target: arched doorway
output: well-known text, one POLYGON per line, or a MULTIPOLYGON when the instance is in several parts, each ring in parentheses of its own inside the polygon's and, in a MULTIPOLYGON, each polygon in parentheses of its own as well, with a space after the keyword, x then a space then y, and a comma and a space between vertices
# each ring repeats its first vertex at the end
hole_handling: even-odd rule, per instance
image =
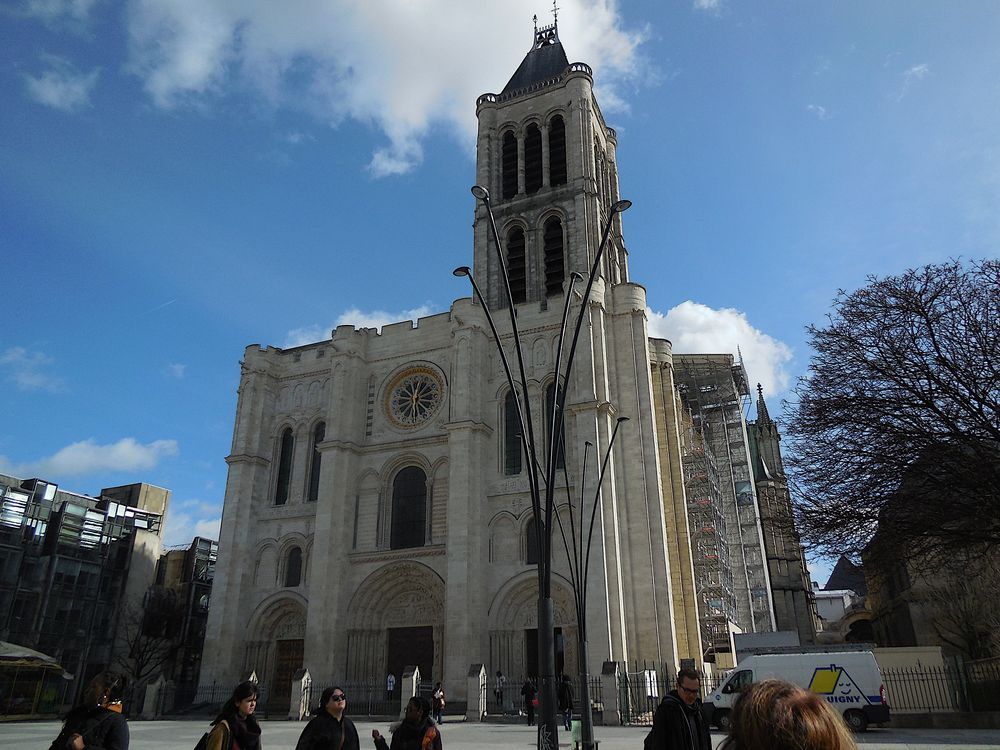
POLYGON ((251 636, 247 643, 243 668, 244 673, 256 672, 261 686, 268 713, 284 714, 289 710, 293 674, 303 666, 306 609, 304 601, 284 594, 280 598, 262 603, 252 618, 248 632, 251 636))
MULTIPOLYGON (((490 675, 500 669, 509 680, 537 676, 538 649, 537 615, 538 593, 537 574, 533 571, 512 578, 498 591, 489 609, 490 645, 490 675)), ((552 587, 554 614, 556 657, 556 675, 563 673, 572 675, 578 673, 578 652, 576 618, 568 582, 554 577, 552 587)))
POLYGON ((386 565, 368 576, 357 589, 350 603, 346 673, 348 681, 367 682, 384 679, 389 672, 396 676, 398 691, 403 667, 410 665, 419 666, 423 681, 443 679, 443 647, 445 585, 440 576, 426 565, 411 561, 401 561, 386 565))

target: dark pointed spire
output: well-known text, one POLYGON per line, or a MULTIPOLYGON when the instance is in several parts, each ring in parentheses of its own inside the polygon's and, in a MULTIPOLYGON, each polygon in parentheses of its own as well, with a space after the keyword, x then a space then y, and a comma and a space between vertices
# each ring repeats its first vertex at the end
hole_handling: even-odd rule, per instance
POLYGON ((757 403, 757 424, 763 426, 769 426, 773 423, 769 416, 766 404, 763 395, 762 386, 759 382, 757 385, 758 398, 757 403))
MULTIPOLYGON (((560 76, 570 64, 560 41, 556 22, 546 26, 538 26, 537 15, 533 18, 534 34, 532 47, 501 93, 502 96, 526 89, 534 85, 560 76)), ((553 13, 556 17, 558 9, 554 3, 553 13)))

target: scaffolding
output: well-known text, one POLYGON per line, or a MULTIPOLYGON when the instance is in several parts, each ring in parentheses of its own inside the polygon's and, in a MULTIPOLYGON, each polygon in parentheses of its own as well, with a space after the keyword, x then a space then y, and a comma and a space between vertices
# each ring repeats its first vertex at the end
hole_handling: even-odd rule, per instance
POLYGON ((736 622, 736 600, 726 532, 726 525, 717 463, 711 453, 706 451, 700 432, 689 424, 682 458, 695 583, 699 606, 699 624, 706 654, 727 650, 729 643, 729 622, 736 622))
POLYGON ((717 642, 723 637, 728 644, 728 629, 722 634, 722 617, 726 618, 745 632, 766 632, 774 629, 773 606, 764 552, 759 508, 751 469, 748 439, 744 414, 749 404, 750 391, 744 366, 731 355, 715 354, 674 354, 675 382, 691 421, 690 458, 685 458, 685 481, 688 492, 688 510, 693 528, 714 529, 713 535, 703 530, 697 542, 692 538, 703 631, 709 632, 708 643, 721 649, 725 644, 717 642), (719 555, 717 565, 713 565, 710 538, 714 535, 716 549, 727 551, 727 559, 719 555), (733 595, 727 608, 725 596, 730 590, 733 595), (698 525, 710 519, 714 524, 698 525))

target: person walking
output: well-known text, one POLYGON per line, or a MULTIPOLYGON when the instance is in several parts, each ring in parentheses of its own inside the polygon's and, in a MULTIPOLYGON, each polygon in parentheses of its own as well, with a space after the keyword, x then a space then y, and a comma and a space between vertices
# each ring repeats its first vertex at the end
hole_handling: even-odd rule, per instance
POLYGON ((437 682, 432 695, 432 706, 434 719, 440 726, 443 722, 442 713, 445 706, 445 694, 441 682, 437 682))
POLYGON ((528 726, 533 726, 535 717, 535 708, 537 691, 529 678, 526 678, 521 690, 521 694, 523 697, 528 726))
POLYGON ((390 672, 387 674, 386 681, 386 700, 391 702, 393 698, 396 683, 396 679, 394 674, 390 672))
POLYGON ((729 733, 719 750, 799 750, 803 748, 810 750, 857 750, 857 746, 840 714, 818 695, 786 681, 771 679, 748 686, 742 691, 733 708, 729 733))
POLYGON ((87 748, 94 750, 129 750, 129 729, 122 712, 123 677, 116 672, 104 671, 95 676, 88 685, 79 704, 66 715, 62 729, 50 746, 50 750, 83 750, 87 748))
POLYGON ((238 684, 218 715, 211 723, 212 728, 208 734, 206 750, 259 750, 260 746, 261 729, 254 716, 258 697, 258 685, 251 681, 245 681, 238 684))
POLYGON ((371 731, 376 750, 442 750, 441 734, 430 715, 430 703, 425 699, 415 695, 407 703, 403 720, 389 728, 392 735, 391 744, 387 742, 377 729, 371 731))
POLYGON ((497 670, 495 680, 495 686, 494 693, 498 706, 499 712, 503 714, 504 710, 503 700, 504 694, 504 690, 506 679, 501 670, 497 670))
POLYGON ((346 694, 339 686, 327 687, 322 693, 319 706, 313 711, 314 716, 303 730, 294 750, 360 750, 360 742, 357 730, 351 719, 345 716, 346 706, 346 694))
POLYGON ((571 730, 572 724, 572 718, 574 707, 574 698, 572 685, 569 677, 564 674, 561 680, 558 691, 558 706, 559 710, 562 714, 564 727, 567 731, 571 730))
POLYGON ((645 746, 646 750, 712 750, 709 730, 702 711, 700 696, 700 676, 694 669, 684 668, 679 671, 677 679, 677 689, 670 691, 661 701, 654 714, 652 729, 646 739, 645 746))

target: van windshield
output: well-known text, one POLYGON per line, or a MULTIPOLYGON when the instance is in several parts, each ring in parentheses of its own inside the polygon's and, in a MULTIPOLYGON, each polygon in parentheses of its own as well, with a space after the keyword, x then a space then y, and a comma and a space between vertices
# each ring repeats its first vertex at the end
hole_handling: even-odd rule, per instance
POLYGON ((752 670, 740 670, 732 674, 722 690, 723 693, 729 693, 738 692, 753 683, 753 674, 752 670))

